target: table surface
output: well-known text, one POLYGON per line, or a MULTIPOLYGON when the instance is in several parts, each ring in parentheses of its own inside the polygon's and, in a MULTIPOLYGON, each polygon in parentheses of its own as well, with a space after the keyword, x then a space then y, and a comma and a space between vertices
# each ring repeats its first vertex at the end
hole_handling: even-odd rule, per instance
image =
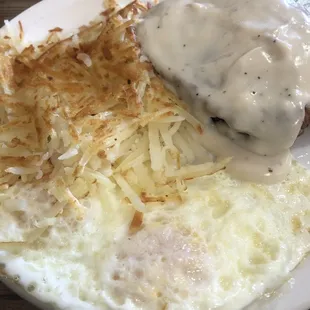
MULTIPOLYGON (((0 282, 0 310, 37 310, 37 308, 25 301, 7 288, 0 282)), ((40 0, 0 0, 0 28, 3 24, 3 21, 6 19, 10 20, 11 19, 23 11, 39 1, 40 0)))

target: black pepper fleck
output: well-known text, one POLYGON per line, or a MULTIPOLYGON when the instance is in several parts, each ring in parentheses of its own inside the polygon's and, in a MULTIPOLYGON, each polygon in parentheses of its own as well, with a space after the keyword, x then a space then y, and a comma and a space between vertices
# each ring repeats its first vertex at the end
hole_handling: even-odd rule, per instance
POLYGON ((199 96, 199 93, 196 93, 196 96, 199 96))
POLYGON ((256 36, 259 38, 261 35, 256 36))
POLYGON ((169 72, 171 69, 169 66, 168 68, 169 72))
POLYGON ((129 78, 127 81, 128 85, 132 84, 131 83, 131 80, 129 78))
POLYGON ((224 95, 226 92, 226 90, 224 90, 223 93, 224 95))
POLYGON ((211 97, 211 94, 209 94, 208 97, 211 97))
POLYGON ((288 94, 288 97, 291 97, 291 94, 288 94))
POLYGON ((256 78, 261 79, 261 77, 259 76, 256 78))
POLYGON ((273 43, 276 43, 277 42, 276 38, 274 41, 273 39, 273 43))
POLYGON ((285 91, 288 91, 288 88, 285 88, 285 91))
POLYGON ((273 171, 273 169, 269 167, 268 170, 269 173, 272 173, 273 171))
POLYGON ((160 26, 157 26, 157 29, 160 29, 160 26))
POLYGON ((247 75, 247 72, 244 72, 244 75, 247 75))
POLYGON ((186 47, 186 44, 183 44, 183 47, 186 47))
POLYGON ((29 292, 33 292, 36 288, 34 284, 30 284, 27 288, 28 293, 29 292))
POLYGON ((254 91, 250 92, 254 95, 256 94, 256 91, 254 91))

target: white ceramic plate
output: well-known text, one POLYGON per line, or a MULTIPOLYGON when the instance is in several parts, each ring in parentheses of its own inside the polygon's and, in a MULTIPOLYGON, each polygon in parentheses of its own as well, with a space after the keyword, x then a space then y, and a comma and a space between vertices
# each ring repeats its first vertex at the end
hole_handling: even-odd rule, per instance
MULTIPOLYGON (((87 24, 97 16, 104 8, 102 0, 45 0, 32 7, 15 18, 11 22, 11 26, 18 31, 18 21, 22 22, 25 35, 24 40, 28 44, 42 41, 46 37, 48 30, 56 27, 60 27, 64 30, 62 35, 67 36, 77 31, 78 27, 87 24)), ((306 310, 310 309, 310 256, 294 271, 293 275, 294 279, 280 289, 275 297, 257 302, 248 308, 252 310, 306 310), (292 288, 290 286, 294 283, 292 288)), ((310 129, 302 137, 297 140, 292 151, 295 158, 306 167, 310 170, 310 129)), ((39 307, 43 309, 51 308, 34 298, 27 293, 19 286, 11 282, 5 281, 13 290, 39 307)), ((125 4, 129 2, 128 0, 121 0, 120 3, 125 4)), ((299 0, 304 3, 309 3, 309 0, 299 0)))

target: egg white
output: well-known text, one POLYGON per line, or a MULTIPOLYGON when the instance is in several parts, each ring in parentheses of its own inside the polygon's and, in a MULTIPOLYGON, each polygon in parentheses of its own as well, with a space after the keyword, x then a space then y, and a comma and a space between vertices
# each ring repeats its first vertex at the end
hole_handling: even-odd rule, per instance
POLYGON ((44 301, 53 303, 63 309, 203 309, 242 309, 265 292, 272 291, 291 277, 290 273, 304 257, 309 250, 310 202, 309 173, 296 164, 286 180, 279 184, 271 185, 260 185, 233 180, 224 171, 214 175, 187 181, 187 188, 183 195, 183 202, 179 206, 152 204, 144 216, 141 230, 129 235, 128 229, 135 210, 121 199, 117 189, 106 189, 81 201, 86 211, 84 220, 76 220, 75 210, 71 210, 65 217, 58 217, 55 224, 31 246, 24 247, 18 254, 14 255, 4 251, 0 252, 0 262, 5 265, 5 272, 16 279, 35 296, 44 301))

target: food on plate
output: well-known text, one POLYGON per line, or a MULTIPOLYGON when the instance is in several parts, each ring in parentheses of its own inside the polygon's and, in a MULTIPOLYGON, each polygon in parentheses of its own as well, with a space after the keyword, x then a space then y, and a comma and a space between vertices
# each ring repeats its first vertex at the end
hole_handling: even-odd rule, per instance
MULTIPOLYGON (((137 34, 144 52, 152 62, 157 72, 171 84, 180 97, 190 104, 192 113, 206 124, 228 138, 227 148, 231 148, 230 141, 242 147, 239 151, 231 152, 233 156, 244 162, 250 155, 241 151, 245 149, 259 155, 242 170, 250 172, 256 164, 262 172, 275 164, 273 178, 278 180, 287 173, 290 160, 288 150, 296 139, 305 118, 305 105, 310 103, 310 66, 309 61, 310 21, 303 11, 292 6, 285 0, 264 0, 260 1, 236 0, 166 0, 150 10, 139 24, 137 34)), ((303 127, 307 124, 308 114, 303 127)), ((221 145, 225 142, 222 138, 221 145)))
POLYGON ((136 21, 150 6, 134 2, 121 9, 111 4, 98 20, 66 40, 58 41, 59 28, 51 31, 47 41, 37 46, 29 46, 20 52, 12 42, 18 40, 10 34, 2 39, 0 60, 1 65, 0 188, 0 262, 3 273, 17 282, 34 296, 61 309, 144 309, 148 310, 217 309, 225 310, 242 309, 267 292, 272 292, 291 277, 291 272, 310 251, 310 174, 294 161, 284 181, 271 185, 262 184, 234 179, 226 170, 232 159, 213 155, 207 147, 213 143, 208 131, 187 109, 187 105, 176 96, 153 71, 152 65, 142 53, 136 34, 136 21))
POLYGON ((301 130, 299 134, 301 135, 304 131, 310 124, 310 107, 308 106, 306 106, 305 111, 305 118, 303 124, 301 128, 301 130))

